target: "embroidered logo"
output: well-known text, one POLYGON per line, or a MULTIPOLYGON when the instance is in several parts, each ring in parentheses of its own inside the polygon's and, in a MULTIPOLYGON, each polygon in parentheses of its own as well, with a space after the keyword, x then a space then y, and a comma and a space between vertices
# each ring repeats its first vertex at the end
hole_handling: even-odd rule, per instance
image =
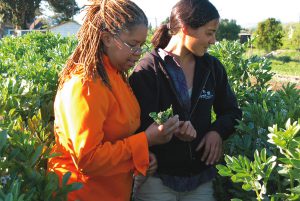
POLYGON ((201 99, 209 100, 209 99, 213 98, 214 95, 213 95, 211 91, 203 89, 199 97, 201 99))

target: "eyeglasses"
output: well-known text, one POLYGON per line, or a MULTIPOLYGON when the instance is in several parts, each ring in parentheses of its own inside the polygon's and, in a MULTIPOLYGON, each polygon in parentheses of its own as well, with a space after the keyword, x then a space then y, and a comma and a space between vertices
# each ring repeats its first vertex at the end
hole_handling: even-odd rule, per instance
POLYGON ((145 44, 144 44, 141 46, 137 45, 139 46, 134 46, 127 43, 120 38, 119 35, 114 35, 114 37, 119 39, 123 44, 129 48, 132 54, 138 54, 136 53, 142 54, 150 50, 149 46, 145 44))

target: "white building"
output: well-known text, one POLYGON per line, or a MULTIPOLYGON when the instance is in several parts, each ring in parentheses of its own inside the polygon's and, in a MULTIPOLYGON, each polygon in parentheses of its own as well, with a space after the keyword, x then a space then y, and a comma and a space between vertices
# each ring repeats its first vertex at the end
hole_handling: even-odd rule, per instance
POLYGON ((69 21, 65 22, 50 28, 48 30, 54 33, 55 33, 59 34, 65 37, 67 36, 76 35, 79 30, 81 26, 80 24, 75 21, 69 21))

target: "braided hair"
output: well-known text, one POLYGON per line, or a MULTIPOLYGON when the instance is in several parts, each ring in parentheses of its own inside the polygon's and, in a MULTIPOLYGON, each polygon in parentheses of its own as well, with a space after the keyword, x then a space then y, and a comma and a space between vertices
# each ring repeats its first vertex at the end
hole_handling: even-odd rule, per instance
POLYGON ((133 2, 129 0, 91 0, 92 4, 87 6, 87 13, 83 24, 78 33, 78 38, 79 42, 72 55, 68 59, 64 68, 60 74, 59 81, 59 88, 61 88, 65 81, 69 79, 73 73, 84 73, 83 81, 100 76, 104 84, 111 89, 110 80, 109 82, 108 76, 104 68, 103 59, 104 52, 103 43, 101 39, 103 32, 109 32, 113 34, 117 34, 124 30, 130 31, 135 25, 143 25, 148 26, 148 21, 146 16, 142 10, 133 2))

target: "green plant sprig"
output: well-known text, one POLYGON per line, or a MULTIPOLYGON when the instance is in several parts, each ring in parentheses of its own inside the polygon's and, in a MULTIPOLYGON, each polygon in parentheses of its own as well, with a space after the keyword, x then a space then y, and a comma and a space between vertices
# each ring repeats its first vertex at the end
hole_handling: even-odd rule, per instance
POLYGON ((160 125, 166 122, 169 118, 173 116, 173 111, 172 104, 168 109, 164 111, 160 111, 159 113, 153 112, 149 113, 149 115, 156 123, 160 125))

